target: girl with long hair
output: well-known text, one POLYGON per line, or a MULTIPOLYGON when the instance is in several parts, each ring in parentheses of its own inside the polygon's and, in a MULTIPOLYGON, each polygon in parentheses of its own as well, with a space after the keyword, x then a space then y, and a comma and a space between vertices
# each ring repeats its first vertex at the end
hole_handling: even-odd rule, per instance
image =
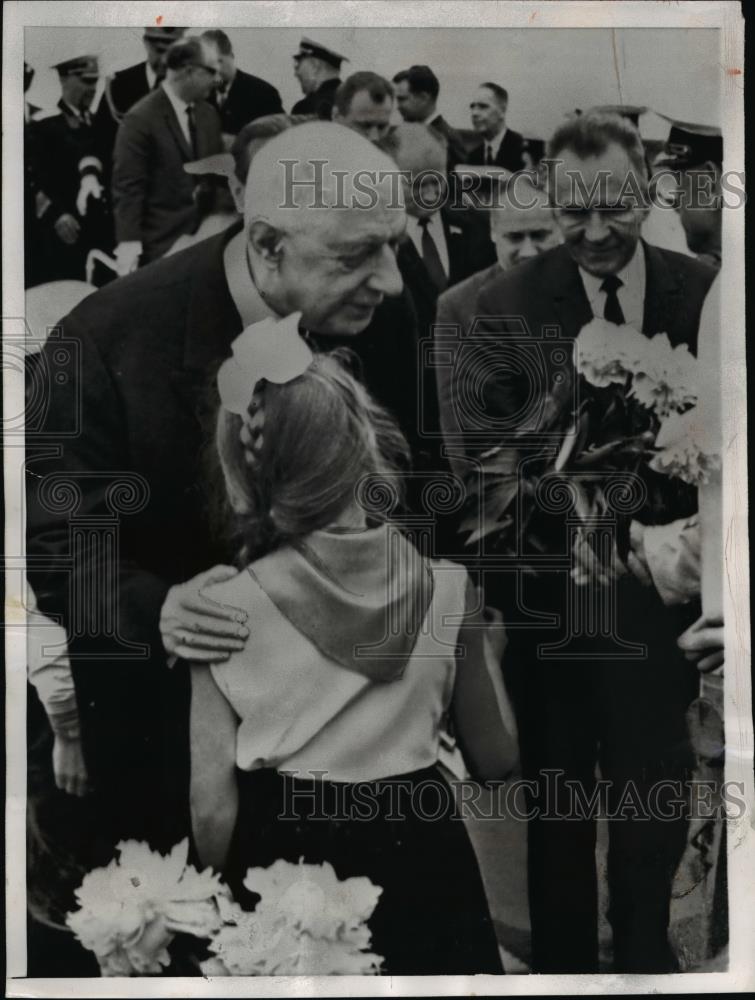
POLYGON ((373 950, 384 957, 383 972, 391 974, 501 973, 498 949, 475 854, 437 765, 441 727, 450 716, 472 774, 483 780, 505 779, 515 765, 517 734, 497 663, 490 669, 485 656, 484 619, 466 570, 451 563, 424 558, 384 513, 396 500, 407 447, 391 417, 374 402, 336 354, 312 355, 291 318, 268 329, 249 328, 233 345, 234 355, 220 369, 216 444, 226 488, 229 521, 238 539, 239 575, 206 591, 212 599, 247 610, 251 635, 244 648, 219 665, 192 665, 192 825, 198 859, 222 871, 239 902, 251 909, 257 899, 243 887, 245 871, 277 861, 331 862, 339 878, 366 876, 383 889, 370 923, 373 950))

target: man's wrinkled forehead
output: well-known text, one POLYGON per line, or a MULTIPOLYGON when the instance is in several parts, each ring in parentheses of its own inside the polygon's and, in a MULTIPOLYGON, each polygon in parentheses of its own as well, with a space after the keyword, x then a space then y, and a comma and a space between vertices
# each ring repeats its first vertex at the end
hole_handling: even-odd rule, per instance
POLYGON ((546 198, 542 195, 538 195, 537 199, 533 198, 533 205, 525 207, 508 204, 493 211, 491 218, 491 224, 493 231, 505 234, 511 232, 522 232, 547 229, 553 229, 555 225, 551 209, 546 198))
POLYGON ((602 153, 583 157, 568 148, 559 152, 549 172, 549 190, 553 203, 560 207, 593 208, 609 207, 637 196, 646 185, 646 178, 633 164, 627 152, 615 143, 610 143, 602 153))
POLYGON ((406 228, 406 212, 396 204, 380 203, 369 209, 332 207, 323 210, 291 209, 282 215, 283 225, 288 231, 301 233, 337 253, 348 253, 370 248, 376 248, 401 238, 406 228), (286 215, 289 223, 286 227, 286 215))
POLYGON ((365 155, 363 164, 339 168, 324 159, 313 160, 283 159, 277 164, 275 172, 275 193, 278 207, 294 212, 321 212, 329 210, 340 212, 355 210, 363 212, 380 212, 387 208, 399 206, 398 194, 400 181, 398 168, 384 160, 379 167, 365 155))

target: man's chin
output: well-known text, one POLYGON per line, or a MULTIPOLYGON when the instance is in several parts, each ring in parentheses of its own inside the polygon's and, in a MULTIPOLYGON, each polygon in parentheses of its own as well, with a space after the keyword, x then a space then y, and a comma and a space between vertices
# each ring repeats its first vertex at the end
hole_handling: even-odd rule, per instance
POLYGON ((376 307, 364 308, 350 307, 334 319, 320 332, 333 336, 356 336, 365 330, 369 325, 374 315, 376 307))

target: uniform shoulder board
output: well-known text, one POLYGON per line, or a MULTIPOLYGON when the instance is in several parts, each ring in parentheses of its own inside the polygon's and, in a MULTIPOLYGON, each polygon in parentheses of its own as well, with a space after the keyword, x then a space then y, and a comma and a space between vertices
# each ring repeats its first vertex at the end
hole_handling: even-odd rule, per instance
POLYGON ((32 115, 30 120, 34 122, 39 122, 61 115, 60 109, 56 108, 54 109, 37 109, 32 115))

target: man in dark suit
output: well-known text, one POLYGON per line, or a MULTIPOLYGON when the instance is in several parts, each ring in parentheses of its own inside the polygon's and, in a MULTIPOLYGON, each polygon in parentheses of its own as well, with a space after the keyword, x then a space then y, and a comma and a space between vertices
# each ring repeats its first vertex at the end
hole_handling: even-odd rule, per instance
MULTIPOLYGON (((484 226, 470 213, 441 209, 441 204, 448 192, 445 167, 447 151, 438 133, 419 123, 398 125, 386 142, 400 170, 405 173, 404 192, 407 215, 406 235, 398 250, 398 263, 405 286, 411 296, 417 318, 418 354, 422 351, 421 341, 431 336, 439 294, 494 260, 494 250, 484 226)), ((444 471, 447 466, 440 453, 438 401, 434 373, 426 370, 420 361, 418 373, 421 407, 418 417, 419 428, 415 432, 415 464, 420 471, 444 471)))
POLYGON ((399 112, 405 122, 424 124, 438 132, 446 140, 448 151, 447 168, 450 172, 458 162, 466 162, 466 147, 458 132, 449 125, 437 108, 440 86, 438 79, 430 67, 425 65, 414 65, 405 70, 401 71, 394 76, 393 81, 396 88, 396 101, 399 112))
MULTIPOLYGON (((496 262, 480 270, 443 292, 438 298, 436 324, 446 329, 439 335, 445 340, 448 328, 458 328, 460 338, 466 336, 478 312, 477 301, 483 287, 517 265, 555 247, 560 241, 559 231, 548 204, 547 193, 541 188, 535 187, 525 173, 511 179, 502 197, 490 214, 490 233, 497 257, 496 262)), ((456 418, 456 406, 451 394, 451 366, 441 364, 436 370, 441 429, 449 442, 461 435, 461 429, 456 418)), ((453 468, 461 474, 468 469, 463 462, 457 463, 452 455, 450 460, 453 468)))
POLYGON ((147 58, 142 62, 119 71, 106 79, 104 91, 96 111, 95 126, 98 154, 102 161, 108 186, 112 165, 112 157, 118 127, 126 113, 140 100, 159 86, 165 75, 165 56, 168 48, 185 34, 187 28, 151 25, 144 28, 143 42, 147 58))
POLYGON ((594 795, 609 813, 608 881, 615 971, 658 974, 677 968, 667 937, 671 880, 686 840, 685 780, 691 763, 684 714, 698 687, 694 671, 677 647, 677 637, 696 615, 695 608, 666 609, 651 583, 633 571, 642 542, 642 525, 689 515, 696 505, 694 491, 650 471, 641 459, 632 468, 642 477, 629 511, 609 509, 609 518, 580 528, 576 513, 536 493, 529 470, 556 468, 578 492, 587 472, 605 486, 606 504, 615 472, 613 457, 590 449, 638 431, 629 423, 622 388, 594 390, 578 381, 571 350, 574 338, 593 317, 632 325, 650 338, 665 331, 673 345, 685 344, 694 352, 701 307, 715 272, 690 258, 654 248, 639 239, 648 210, 630 192, 648 192, 644 149, 637 129, 617 115, 589 113, 562 125, 551 141, 549 156, 560 161, 548 178, 554 212, 565 243, 489 280, 479 292, 475 311, 485 319, 458 354, 451 385, 469 454, 479 455, 492 445, 500 446, 514 493, 497 537, 505 552, 515 551, 510 569, 486 574, 487 599, 501 602, 509 627, 508 668, 517 705, 524 776, 534 784, 529 839, 529 876, 534 972, 598 972, 598 925, 594 795), (584 559, 581 530, 600 536, 604 556, 584 559), (596 786, 596 765, 606 785, 596 786))
POLYGON ((217 55, 220 75, 220 82, 213 95, 213 102, 220 115, 223 133, 235 137, 244 126, 255 119, 283 111, 280 95, 276 88, 262 79, 237 68, 231 41, 227 34, 220 29, 212 29, 204 32, 201 36, 205 43, 215 47, 217 55))
POLYGON ((465 162, 474 165, 498 166, 514 172, 524 168, 522 135, 506 127, 506 117, 508 106, 508 92, 496 83, 486 82, 479 87, 470 104, 471 125, 481 138, 481 142, 470 150, 465 162))
POLYGON ((322 45, 307 38, 302 38, 298 51, 294 56, 294 73, 302 89, 304 96, 292 107, 292 115, 309 115, 324 120, 331 120, 336 91, 340 85, 340 67, 347 58, 322 45))
POLYGON ((172 45, 166 56, 166 78, 157 90, 141 100, 123 119, 116 142, 113 173, 113 194, 119 273, 124 274, 162 255, 181 234, 191 232, 196 220, 193 196, 195 180, 183 170, 184 164, 222 151, 221 125, 217 111, 207 102, 219 78, 216 54, 196 38, 186 38, 172 45))
POLYGON ((420 337, 428 336, 435 317, 438 295, 495 260, 494 249, 484 225, 468 213, 447 208, 444 203, 447 194, 445 165, 446 161, 445 145, 436 132, 417 123, 398 125, 385 144, 392 153, 401 171, 407 174, 404 190, 407 214, 407 232, 400 248, 398 258, 404 281, 411 292, 417 309, 420 337))
POLYGON ((355 132, 332 124, 312 121, 274 137, 254 155, 249 176, 244 224, 140 270, 91 296, 62 322, 63 337, 77 361, 68 378, 60 379, 59 341, 50 337, 42 360, 49 406, 39 440, 29 429, 28 572, 41 609, 61 616, 67 625, 85 755, 104 828, 114 837, 146 838, 166 849, 187 832, 187 692, 183 671, 168 669, 168 656, 218 663, 243 643, 246 632, 237 610, 210 605, 200 594, 204 570, 235 558, 223 528, 212 530, 210 496, 218 486, 217 471, 208 471, 205 454, 212 439, 216 398, 213 376, 241 330, 258 321, 299 311, 311 343, 320 350, 346 340, 356 348, 384 298, 402 291, 395 255, 406 214, 395 205, 390 180, 380 186, 374 207, 309 211, 306 192, 289 208, 283 207, 282 160, 294 159, 303 165, 297 177, 315 184, 306 157, 330 160, 322 191, 332 206, 355 193, 346 179, 362 169, 393 171, 393 161, 355 132), (117 530, 117 562, 108 561, 107 532, 117 530), (51 440, 61 447, 54 458, 51 440))
POLYGON ((54 66, 59 75, 62 93, 57 114, 37 118, 27 125, 26 140, 27 175, 34 188, 34 210, 37 217, 36 233, 43 244, 44 272, 36 275, 37 281, 68 279, 84 280, 86 258, 93 246, 110 251, 112 238, 110 219, 101 197, 102 190, 98 180, 92 189, 101 196, 90 199, 83 179, 90 171, 99 176, 100 163, 97 157, 90 109, 99 77, 97 56, 83 55, 67 59, 54 66))

